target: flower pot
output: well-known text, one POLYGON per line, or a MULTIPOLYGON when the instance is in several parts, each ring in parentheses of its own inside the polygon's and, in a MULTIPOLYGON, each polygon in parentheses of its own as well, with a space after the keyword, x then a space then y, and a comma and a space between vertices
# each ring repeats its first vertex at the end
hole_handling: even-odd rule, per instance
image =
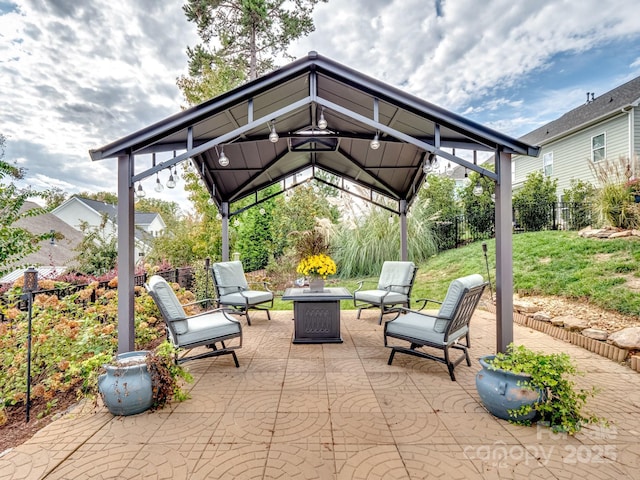
POLYGON ((544 393, 526 386, 526 382, 532 378, 528 375, 491 368, 489 364, 495 355, 480 357, 479 361, 483 368, 476 374, 476 386, 482 402, 487 410, 498 418, 519 422, 533 421, 538 413, 534 410, 525 415, 513 415, 509 412, 516 410, 525 405, 532 405, 538 401, 544 393))
POLYGON ((101 374, 98 379, 98 389, 105 405, 112 414, 124 416, 138 414, 150 408, 153 403, 152 380, 147 368, 146 359, 147 351, 137 351, 120 354, 116 356, 116 360, 113 365, 104 365, 106 373, 101 374))
POLYGON ((309 291, 312 293, 321 293, 324 291, 325 281, 324 279, 320 278, 311 278, 309 282, 309 291))

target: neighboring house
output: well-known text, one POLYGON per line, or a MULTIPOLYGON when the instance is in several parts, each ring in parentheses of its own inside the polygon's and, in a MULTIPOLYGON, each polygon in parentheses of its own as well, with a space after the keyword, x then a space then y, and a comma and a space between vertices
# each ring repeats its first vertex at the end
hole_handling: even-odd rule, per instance
MULTIPOLYGON (((536 157, 513 156, 513 170, 512 179, 515 190, 525 181, 528 174, 540 170, 545 176, 558 180, 558 197, 562 195, 563 191, 569 188, 572 179, 587 181, 599 187, 589 165, 590 161, 599 162, 604 160, 617 161, 621 158, 632 159, 640 153, 640 76, 596 98, 593 93, 587 93, 587 102, 553 121, 523 136, 519 140, 541 147, 540 155, 536 157)), ((637 178, 640 172, 632 172, 637 178)))
MULTIPOLYGON (((99 227, 102 223, 105 216, 107 220, 106 231, 117 235, 117 205, 110 204, 81 197, 75 196, 70 198, 50 212, 80 231, 83 222, 92 227, 99 227)), ((160 214, 154 213, 144 213, 136 212, 134 221, 135 225, 135 254, 137 259, 143 257, 151 248, 151 238, 163 234, 167 227, 160 214)))
MULTIPOLYGON (((13 225, 25 229, 33 234, 55 233, 55 241, 47 240, 41 242, 39 250, 21 259, 14 264, 15 269, 0 279, 0 283, 12 283, 23 275, 26 266, 33 266, 38 269, 40 277, 44 278, 57 276, 65 272, 74 258, 78 255, 76 248, 81 242, 83 238, 83 234, 61 219, 50 213, 36 216, 21 218, 13 225)), ((23 212, 40 206, 32 202, 25 202, 22 208, 23 212)))

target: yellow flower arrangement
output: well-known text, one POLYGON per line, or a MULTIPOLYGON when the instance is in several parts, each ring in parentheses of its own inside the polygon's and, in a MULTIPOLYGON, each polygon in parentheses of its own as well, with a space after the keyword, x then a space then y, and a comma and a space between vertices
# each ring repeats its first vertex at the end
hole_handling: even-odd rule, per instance
POLYGON ((326 279, 328 275, 332 275, 336 273, 337 269, 335 262, 326 254, 316 254, 303 258, 299 263, 296 269, 297 273, 307 276, 318 276, 326 279))

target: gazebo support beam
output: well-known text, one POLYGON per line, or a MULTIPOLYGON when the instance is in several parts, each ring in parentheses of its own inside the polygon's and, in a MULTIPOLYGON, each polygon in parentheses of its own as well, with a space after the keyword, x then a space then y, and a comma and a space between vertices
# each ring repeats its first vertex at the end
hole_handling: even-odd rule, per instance
POLYGON ((134 311, 134 267, 135 263, 134 254, 134 187, 131 181, 133 170, 133 159, 131 155, 118 156, 118 205, 117 210, 118 280, 118 354, 135 350, 134 311))
POLYGON ((407 261, 408 257, 408 247, 407 240, 408 236, 407 221, 407 201, 403 199, 404 200, 400 200, 400 256, 402 261, 407 261))
POLYGON ((229 261, 229 253, 230 249, 229 242, 229 202, 222 202, 221 208, 222 222, 221 226, 222 246, 222 261, 229 261))
POLYGON ((498 150, 496 154, 497 172, 501 181, 497 182, 495 194, 496 198, 495 209, 496 231, 495 230, 496 244, 496 335, 498 352, 505 352, 507 347, 513 340, 513 298, 512 219, 511 155, 498 150))

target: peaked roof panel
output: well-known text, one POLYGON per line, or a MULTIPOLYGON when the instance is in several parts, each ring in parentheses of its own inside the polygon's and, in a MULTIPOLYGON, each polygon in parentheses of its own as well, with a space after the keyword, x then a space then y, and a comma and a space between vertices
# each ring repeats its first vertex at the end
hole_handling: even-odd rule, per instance
POLYGON ((134 177, 140 180, 176 162, 191 158, 217 204, 240 199, 305 169, 319 167, 394 200, 412 200, 424 175, 422 168, 425 156, 432 152, 481 172, 479 168, 443 150, 449 148, 492 151, 500 150, 525 155, 538 155, 538 148, 485 127, 312 52, 308 56, 244 85, 90 152, 94 160, 129 154, 137 156, 155 152, 185 151, 173 160, 157 165, 134 177), (378 150, 370 150, 369 143, 377 132, 382 143, 378 150), (228 166, 221 166, 218 161, 222 147, 230 161, 228 166), (273 123, 280 139, 274 144, 268 138, 273 123), (317 125, 321 113, 329 124, 323 132, 317 125))

